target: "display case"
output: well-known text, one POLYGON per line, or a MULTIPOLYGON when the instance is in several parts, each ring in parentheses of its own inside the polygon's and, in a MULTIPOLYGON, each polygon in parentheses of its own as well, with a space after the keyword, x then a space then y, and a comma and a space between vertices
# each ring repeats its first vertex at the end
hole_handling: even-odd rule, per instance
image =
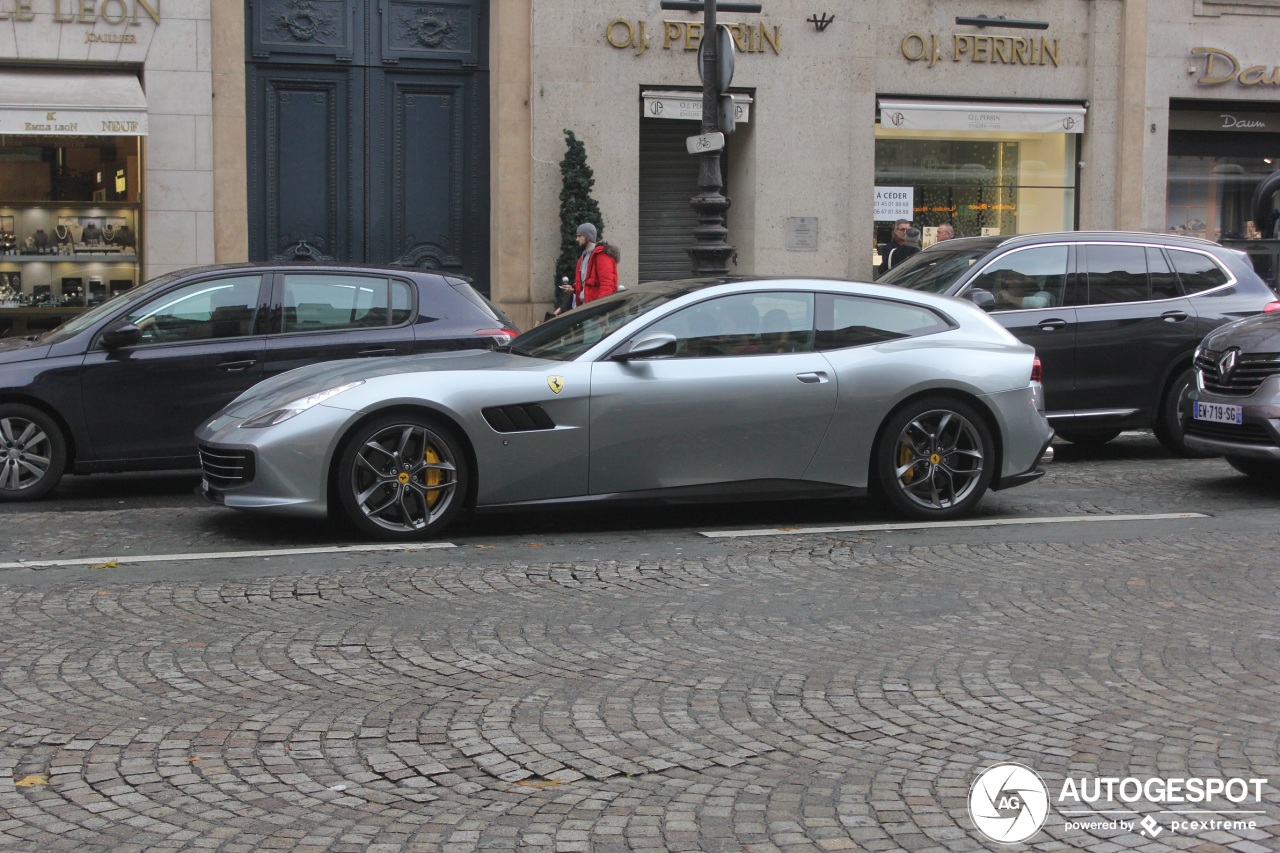
POLYGON ((91 137, 61 138, 13 136, 0 138, 0 336, 39 332, 138 283, 141 267, 141 148, 137 137, 91 137))

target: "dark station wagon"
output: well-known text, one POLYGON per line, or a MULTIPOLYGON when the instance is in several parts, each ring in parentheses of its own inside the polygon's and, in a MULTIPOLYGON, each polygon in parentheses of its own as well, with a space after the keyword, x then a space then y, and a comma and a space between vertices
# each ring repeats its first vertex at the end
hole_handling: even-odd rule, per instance
POLYGON ((207 418, 259 381, 301 366, 338 359, 403 355, 431 351, 495 348, 519 333, 509 319, 461 278, 415 269, 296 264, 237 265, 188 269, 161 276, 101 304, 42 335, 0 340, 0 501, 35 499, 50 491, 64 473, 195 468, 199 465, 193 432, 207 418))
POLYGON ((1125 429, 1151 428, 1167 450, 1182 455, 1199 455, 1184 442, 1179 411, 1194 380, 1193 357, 1197 346, 1207 333, 1228 321, 1280 309, 1276 295, 1256 273, 1245 254, 1202 239, 1150 233, 1106 232, 1066 232, 1062 233, 954 239, 935 244, 892 269, 880 282, 969 299, 989 312, 1016 337, 1035 348, 1042 364, 1047 417, 1060 437, 1078 443, 1106 443, 1125 429))

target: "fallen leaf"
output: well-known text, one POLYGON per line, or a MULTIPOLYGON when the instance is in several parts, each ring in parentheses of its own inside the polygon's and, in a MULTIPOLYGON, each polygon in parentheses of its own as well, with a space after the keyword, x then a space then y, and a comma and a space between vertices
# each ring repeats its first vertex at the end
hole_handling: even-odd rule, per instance
POLYGON ((96 569, 111 569, 118 568, 118 560, 112 559, 105 562, 97 564, 92 564, 89 568, 96 569))
POLYGON ((47 785, 48 781, 44 775, 36 774, 26 776, 22 779, 15 782, 15 787, 27 787, 47 785))
POLYGON ((536 548, 544 547, 543 543, 527 543, 527 547, 536 548))
POLYGON ((200 762, 198 761, 202 760, 198 757, 190 757, 184 760, 188 763, 200 762))

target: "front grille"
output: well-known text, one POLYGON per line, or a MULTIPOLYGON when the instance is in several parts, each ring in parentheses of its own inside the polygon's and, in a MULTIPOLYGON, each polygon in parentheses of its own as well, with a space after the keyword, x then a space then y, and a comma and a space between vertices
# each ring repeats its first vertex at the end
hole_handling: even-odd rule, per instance
POLYGON ((199 449, 200 461, 205 480, 214 488, 227 488, 252 482, 255 472, 255 459, 251 451, 216 448, 202 445, 199 449))
POLYGON ((1186 432, 1189 434, 1212 439, 1254 444, 1276 444, 1275 440, 1265 428, 1259 425, 1246 423, 1239 425, 1192 420, 1187 423, 1186 432))
POLYGON ((1201 372, 1205 389, 1213 393, 1229 396, 1246 396, 1255 392, 1265 379, 1271 376, 1280 374, 1280 354, 1269 353, 1249 354, 1240 354, 1236 364, 1226 377, 1221 376, 1218 367, 1222 352, 1205 351, 1195 359, 1195 367, 1201 372))

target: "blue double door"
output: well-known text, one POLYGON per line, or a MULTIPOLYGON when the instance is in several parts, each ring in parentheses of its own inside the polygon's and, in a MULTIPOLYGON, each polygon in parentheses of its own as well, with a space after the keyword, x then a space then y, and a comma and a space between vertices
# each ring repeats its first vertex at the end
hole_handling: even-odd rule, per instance
POLYGON ((323 258, 346 262, 397 263, 469 276, 481 290, 488 292, 489 222, 488 125, 488 20, 486 0, 250 0, 246 3, 248 180, 251 260, 323 258))

